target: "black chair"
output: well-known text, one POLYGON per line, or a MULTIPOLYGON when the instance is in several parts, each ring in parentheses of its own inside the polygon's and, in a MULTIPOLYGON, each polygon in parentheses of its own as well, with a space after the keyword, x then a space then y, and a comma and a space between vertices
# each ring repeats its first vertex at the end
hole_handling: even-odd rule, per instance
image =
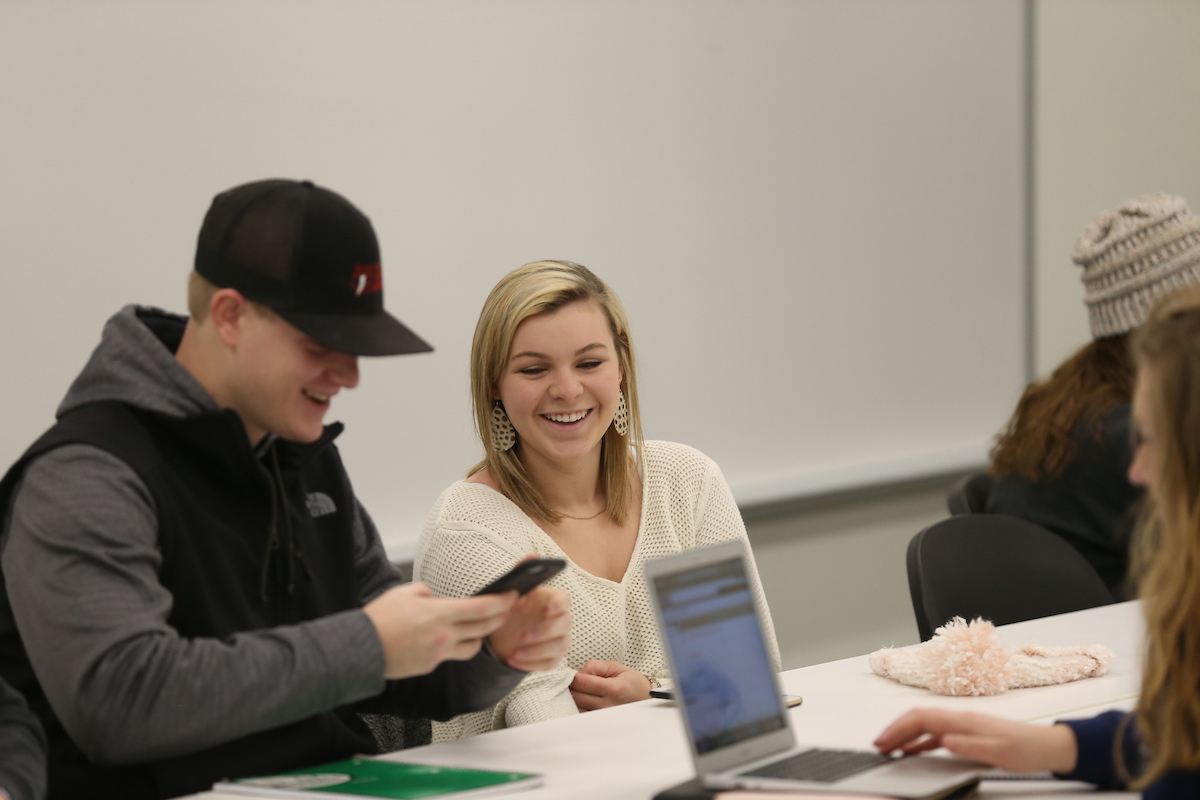
POLYGON ((1117 601, 1091 565, 1073 546, 1049 531, 1024 519, 998 514, 969 514, 954 516, 925 528, 912 539, 907 550, 907 569, 912 602, 922 642, 931 638, 935 629, 957 615, 969 620, 980 616, 999 625, 1109 604, 1117 601))
POLYGON ((977 472, 966 475, 952 486, 947 495, 947 506, 951 515, 955 515, 985 512, 987 501, 995 482, 994 477, 986 472, 977 472))

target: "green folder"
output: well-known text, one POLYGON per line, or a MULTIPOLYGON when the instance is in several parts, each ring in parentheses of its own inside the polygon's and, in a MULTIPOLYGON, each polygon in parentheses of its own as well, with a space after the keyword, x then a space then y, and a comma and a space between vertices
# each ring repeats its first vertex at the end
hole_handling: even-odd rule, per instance
POLYGON ((317 794, 388 798, 420 798, 475 795, 519 790, 540 785, 542 776, 535 774, 446 767, 388 761, 365 757, 357 757, 341 761, 269 776, 256 777, 218 783, 213 787, 214 791, 270 797, 311 798, 317 794))

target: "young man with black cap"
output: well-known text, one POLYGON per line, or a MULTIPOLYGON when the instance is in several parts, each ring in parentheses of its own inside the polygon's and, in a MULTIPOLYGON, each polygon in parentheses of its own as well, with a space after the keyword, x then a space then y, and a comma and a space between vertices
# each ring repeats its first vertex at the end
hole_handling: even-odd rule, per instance
POLYGON ((518 601, 514 593, 461 599, 436 599, 421 585, 402 585, 369 518, 356 500, 333 443, 342 426, 322 422, 334 395, 358 383, 357 356, 428 351, 430 347, 383 309, 379 251, 368 219, 344 198, 307 182, 275 180, 242 185, 217 196, 203 223, 189 295, 190 319, 131 305, 109 320, 98 347, 58 408, 58 423, 31 447, 0 483, 0 509, 5 509, 3 568, 8 603, 0 603, 0 674, 24 692, 48 734, 50 797, 166 798, 205 789, 218 779, 289 769, 377 749, 360 711, 444 718, 493 704, 519 682, 526 670, 552 668, 566 652, 570 621, 565 594, 543 587, 518 601))

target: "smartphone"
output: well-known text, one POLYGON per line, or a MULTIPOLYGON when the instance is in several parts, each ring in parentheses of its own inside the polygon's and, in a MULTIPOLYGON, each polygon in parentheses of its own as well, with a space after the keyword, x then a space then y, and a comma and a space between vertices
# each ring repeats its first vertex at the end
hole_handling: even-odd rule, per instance
MULTIPOLYGON (((786 708, 792 708, 801 705, 803 701, 803 697, 796 695, 784 694, 782 697, 786 708)), ((652 689, 650 692, 650 697, 656 699, 673 699, 672 689, 666 688, 661 689, 652 689)))
POLYGON ((519 563, 512 570, 476 592, 477 595, 505 592, 515 590, 522 596, 565 568, 566 560, 554 558, 540 558, 519 563))

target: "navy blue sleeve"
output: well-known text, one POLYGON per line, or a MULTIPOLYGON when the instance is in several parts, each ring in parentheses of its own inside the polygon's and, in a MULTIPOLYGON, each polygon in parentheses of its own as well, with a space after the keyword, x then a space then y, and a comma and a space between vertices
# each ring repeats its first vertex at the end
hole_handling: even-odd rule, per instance
MULTIPOLYGON (((1120 789, 1125 787, 1116 772, 1113 743, 1122 720, 1127 712, 1110 711, 1093 718, 1076 720, 1058 720, 1074 731, 1078 749, 1078 756, 1075 770, 1059 777, 1092 783, 1104 789, 1120 789)), ((1126 769, 1135 775, 1140 765, 1139 741, 1135 722, 1131 719, 1125 724, 1121 746, 1126 769)))

